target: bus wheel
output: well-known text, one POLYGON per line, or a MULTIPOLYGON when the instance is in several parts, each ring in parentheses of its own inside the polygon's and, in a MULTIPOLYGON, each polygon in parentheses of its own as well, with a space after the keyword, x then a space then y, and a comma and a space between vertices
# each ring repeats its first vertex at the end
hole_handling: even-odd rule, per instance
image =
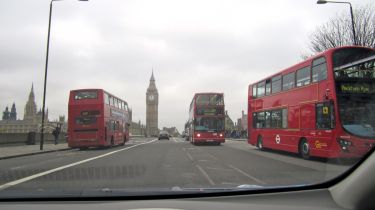
POLYGON ((121 143, 121 146, 124 146, 126 141, 126 137, 124 135, 123 143, 121 143))
POLYGON ((258 136, 257 141, 257 145, 256 145, 258 149, 263 151, 264 150, 262 136, 258 136))
POLYGON ((302 158, 305 159, 309 159, 310 157, 310 146, 307 140, 306 139, 302 139, 300 142, 299 147, 299 152, 302 158))

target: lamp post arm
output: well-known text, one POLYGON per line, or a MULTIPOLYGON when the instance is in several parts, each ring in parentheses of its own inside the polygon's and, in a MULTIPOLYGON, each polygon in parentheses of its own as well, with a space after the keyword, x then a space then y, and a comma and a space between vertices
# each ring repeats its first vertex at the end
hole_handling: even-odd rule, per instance
POLYGON ((352 25, 353 43, 355 45, 357 45, 358 44, 356 38, 355 25, 353 11, 352 6, 350 2, 342 1, 322 1, 325 3, 340 3, 349 4, 350 8, 350 12, 352 25))

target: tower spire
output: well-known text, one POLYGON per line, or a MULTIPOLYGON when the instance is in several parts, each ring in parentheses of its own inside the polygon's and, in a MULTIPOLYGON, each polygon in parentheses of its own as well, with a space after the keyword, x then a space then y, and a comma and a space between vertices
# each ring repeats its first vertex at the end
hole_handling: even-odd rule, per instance
POLYGON ((25 107, 24 118, 24 120, 32 119, 36 114, 37 106, 36 108, 35 97, 34 93, 33 82, 32 85, 28 100, 25 107))
POLYGON ((152 70, 152 74, 150 80, 151 81, 155 81, 153 71, 153 67, 152 70))

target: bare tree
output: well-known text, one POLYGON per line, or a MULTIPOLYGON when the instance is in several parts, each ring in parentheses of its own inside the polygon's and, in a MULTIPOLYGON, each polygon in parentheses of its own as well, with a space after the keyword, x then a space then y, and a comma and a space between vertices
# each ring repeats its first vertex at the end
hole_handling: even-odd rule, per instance
MULTIPOLYGON (((309 48, 313 54, 323 51, 330 48, 347 45, 353 45, 352 25, 350 14, 346 12, 333 18, 325 24, 317 28, 310 36, 310 44, 309 48)), ((361 46, 365 46, 375 48, 375 15, 374 6, 366 5, 353 10, 354 18, 357 44, 361 46)), ((302 55, 304 57, 306 56, 302 55)))

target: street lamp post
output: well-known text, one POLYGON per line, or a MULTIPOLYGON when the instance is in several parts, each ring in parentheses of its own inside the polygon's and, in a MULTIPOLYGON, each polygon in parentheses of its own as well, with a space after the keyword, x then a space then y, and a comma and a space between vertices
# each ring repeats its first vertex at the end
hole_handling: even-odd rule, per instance
MULTIPOLYGON (((52 6, 54 1, 62 1, 60 0, 51 0, 50 4, 49 17, 48 30, 47 41, 46 58, 45 67, 44 84, 43 95, 42 114, 41 132, 40 149, 41 150, 43 150, 44 138, 44 130, 45 112, 45 107, 46 91, 47 77, 49 50, 50 31, 51 25, 52 10, 52 6)), ((81 1, 89 1, 87 0, 78 0, 81 1)))
POLYGON ((340 3, 349 4, 350 6, 350 10, 352 26, 353 42, 354 45, 357 45, 355 29, 355 26, 354 19, 352 6, 350 2, 334 1, 318 0, 317 3, 318 4, 335 3, 340 3))

